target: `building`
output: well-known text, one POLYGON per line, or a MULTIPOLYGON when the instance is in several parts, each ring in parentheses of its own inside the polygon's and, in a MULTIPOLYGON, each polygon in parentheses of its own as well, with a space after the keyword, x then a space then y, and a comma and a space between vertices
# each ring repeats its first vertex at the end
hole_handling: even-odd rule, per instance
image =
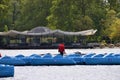
POLYGON ((57 48, 58 44, 62 42, 66 43, 65 44, 65 47, 68 48, 81 48, 86 46, 82 44, 85 42, 84 41, 84 37, 87 36, 93 35, 95 34, 97 30, 92 29, 90 30, 81 31, 77 32, 71 32, 59 30, 50 30, 49 28, 45 27, 36 27, 29 31, 24 31, 22 32, 14 30, 11 30, 7 32, 0 32, 0 46, 1 48, 14 49, 50 49, 57 48))

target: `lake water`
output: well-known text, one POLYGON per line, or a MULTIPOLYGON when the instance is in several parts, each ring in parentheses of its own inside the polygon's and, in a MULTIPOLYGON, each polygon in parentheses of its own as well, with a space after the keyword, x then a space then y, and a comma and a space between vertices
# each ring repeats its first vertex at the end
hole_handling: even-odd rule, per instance
MULTIPOLYGON (((15 73, 14 77, 2 78, 0 78, 0 80, 119 80, 120 78, 120 65, 75 65, 71 66, 15 66, 15 73)), ((28 56, 32 54, 46 54, 44 53, 58 54, 57 49, 50 50, 48 49, 36 50, 32 50, 28 49, 30 50, 0 50, 0 52, 2 55, 3 56, 7 55, 12 56, 19 55, 17 54, 22 54, 26 56, 28 56)), ((120 53, 120 48, 106 48, 102 49, 66 49, 66 53, 69 54, 74 53, 72 52, 76 52, 78 51, 84 53, 97 53, 95 54, 102 53, 120 53)))

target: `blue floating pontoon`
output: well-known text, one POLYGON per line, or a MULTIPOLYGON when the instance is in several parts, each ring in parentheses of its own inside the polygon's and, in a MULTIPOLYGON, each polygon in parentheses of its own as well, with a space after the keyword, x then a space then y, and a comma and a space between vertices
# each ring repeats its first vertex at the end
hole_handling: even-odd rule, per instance
POLYGON ((84 58, 88 58, 93 56, 94 55, 96 54, 94 53, 89 53, 87 54, 86 54, 82 57, 84 58))
POLYGON ((30 65, 31 58, 27 56, 25 56, 21 54, 20 54, 16 56, 15 57, 15 58, 23 60, 25 63, 25 65, 30 65))
POLYGON ((85 64, 90 65, 98 65, 102 63, 103 62, 103 58, 104 54, 96 54, 90 57, 86 57, 85 60, 84 58, 85 64))
POLYGON ((44 55, 43 56, 41 59, 42 63, 41 61, 42 65, 53 65, 54 64, 54 60, 52 55, 49 53, 48 53, 44 55))
POLYGON ((67 55, 61 56, 63 55, 57 54, 58 55, 53 55, 49 53, 43 55, 33 54, 29 56, 25 56, 20 54, 14 57, 6 56, 0 58, 0 64, 16 65, 22 66, 23 65, 82 65, 80 64, 84 65, 82 64, 91 65, 120 65, 120 54, 108 53, 103 54, 99 54, 91 53, 82 55, 84 54, 81 54, 75 53, 67 55))
POLYGON ((49 53, 46 54, 42 56, 44 57, 36 57, 32 58, 31 65, 52 65, 54 62, 52 55, 49 53))
POLYGON ((5 57, 0 58, 0 64, 13 65, 20 66, 25 65, 25 62, 19 58, 7 56, 3 56, 5 57))
POLYGON ((13 77, 14 75, 14 66, 8 65, 0 64, 0 78, 3 77, 13 77))
POLYGON ((112 53, 108 53, 110 54, 97 54, 91 57, 87 58, 85 58, 85 63, 88 65, 119 65, 120 63, 120 55, 119 54, 115 55, 112 53))
POLYGON ((68 57, 65 57, 59 54, 53 57, 54 60, 54 64, 57 65, 75 65, 76 63, 74 60, 68 57))
POLYGON ((65 57, 73 59, 76 63, 76 64, 81 65, 79 64, 84 64, 84 62, 83 57, 82 59, 83 54, 79 54, 76 53, 68 55, 65 57))
POLYGON ((115 55, 112 53, 108 54, 107 54, 103 57, 103 61, 104 60, 102 64, 107 65, 120 65, 120 56, 119 55, 115 55))

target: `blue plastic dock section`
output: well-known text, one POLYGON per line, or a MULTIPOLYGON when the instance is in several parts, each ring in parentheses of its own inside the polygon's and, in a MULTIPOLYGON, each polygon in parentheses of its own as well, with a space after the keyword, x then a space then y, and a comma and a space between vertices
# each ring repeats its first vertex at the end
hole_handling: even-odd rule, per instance
POLYGON ((0 58, 0 64, 13 65, 18 66, 31 65, 35 66, 36 65, 120 65, 120 54, 110 53, 104 53, 104 54, 102 53, 98 54, 92 53, 84 54, 78 53, 74 53, 67 55, 65 55, 63 56, 59 54, 55 55, 49 54, 51 53, 47 53, 43 55, 33 54, 29 56, 25 56, 21 54, 14 56, 16 57, 5 56, 0 58))
POLYGON ((0 64, 2 64, 13 65, 20 66, 25 65, 24 59, 23 61, 21 58, 6 56, 5 56, 1 58, 0 59, 0 64))
POLYGON ((5 77, 13 77, 14 75, 14 66, 8 65, 0 64, 0 78, 5 77))

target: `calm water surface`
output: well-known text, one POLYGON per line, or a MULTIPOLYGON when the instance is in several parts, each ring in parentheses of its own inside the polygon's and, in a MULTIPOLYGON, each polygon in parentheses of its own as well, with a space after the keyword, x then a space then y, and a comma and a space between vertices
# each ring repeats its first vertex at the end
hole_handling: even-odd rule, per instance
MULTIPOLYGON (((0 80, 120 80, 120 65, 74 65, 72 66, 15 66, 15 73, 14 77, 4 78, 0 78, 0 80)), ((44 50, 0 50, 0 54, 1 52, 2 56, 7 55, 14 56, 18 54, 22 54, 26 56, 33 54, 44 54, 50 52, 48 53, 54 54, 58 54, 57 50, 56 49, 52 50, 46 50, 42 49, 44 50)), ((114 48, 112 49, 106 48, 104 49, 66 49, 67 54, 70 54, 77 51, 84 53, 92 53, 90 52, 99 53, 120 53, 120 48, 114 48)))

